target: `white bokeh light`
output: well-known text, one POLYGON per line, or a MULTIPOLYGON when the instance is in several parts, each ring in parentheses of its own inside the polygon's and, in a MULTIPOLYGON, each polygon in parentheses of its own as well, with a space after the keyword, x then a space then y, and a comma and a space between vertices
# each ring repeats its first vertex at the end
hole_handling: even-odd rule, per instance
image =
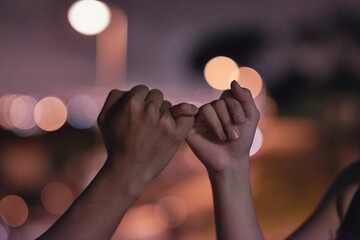
POLYGON ((90 97, 86 95, 78 95, 74 97, 67 103, 68 111, 68 120, 69 124, 76 128, 81 129, 89 128, 95 124, 100 110, 97 106, 96 102, 90 97))
POLYGON ((257 127, 254 138, 250 151, 250 156, 254 156, 259 151, 262 146, 263 142, 263 135, 260 129, 260 128, 257 127))
POLYGON ((79 32, 85 35, 93 35, 101 33, 109 25, 111 17, 111 13, 109 7, 105 3, 95 0, 81 0, 75 2, 70 8, 68 12, 68 19, 72 27, 79 32))

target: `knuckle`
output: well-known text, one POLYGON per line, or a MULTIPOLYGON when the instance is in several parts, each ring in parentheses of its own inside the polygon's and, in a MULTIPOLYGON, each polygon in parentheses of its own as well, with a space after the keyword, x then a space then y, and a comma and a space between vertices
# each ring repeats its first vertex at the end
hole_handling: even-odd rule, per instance
POLYGON ((200 106, 199 113, 202 114, 208 111, 212 108, 213 108, 211 104, 209 103, 206 104, 201 107, 200 106))
POLYGON ((219 99, 214 101, 213 100, 212 105, 216 108, 224 107, 226 105, 224 100, 223 99, 219 99))
POLYGON ((163 101, 162 106, 163 109, 167 109, 171 108, 172 104, 168 101, 163 101))
POLYGON ((191 110, 191 105, 187 103, 182 103, 178 106, 179 108, 178 112, 184 114, 185 112, 185 114, 191 110))
POLYGON ((116 96, 120 94, 122 92, 120 90, 116 89, 112 89, 109 94, 109 96, 116 96))
POLYGON ((146 85, 140 84, 142 85, 138 85, 133 88, 135 89, 144 90, 145 91, 149 91, 149 89, 146 85))
POLYGON ((150 92, 150 93, 155 94, 159 96, 163 97, 163 94, 160 90, 156 89, 152 89, 150 92))

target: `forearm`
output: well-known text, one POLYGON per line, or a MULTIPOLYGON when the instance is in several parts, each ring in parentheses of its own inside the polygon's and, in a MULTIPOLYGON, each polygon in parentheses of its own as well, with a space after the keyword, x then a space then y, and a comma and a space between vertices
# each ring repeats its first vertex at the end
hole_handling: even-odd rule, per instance
POLYGON ((249 162, 247 158, 243 163, 242 166, 236 169, 229 169, 219 172, 213 172, 209 171, 209 175, 213 193, 215 217, 216 225, 217 239, 222 240, 239 240, 244 239, 248 240, 255 239, 264 239, 264 238, 258 224, 253 204, 252 196, 249 177, 249 162))
POLYGON ((95 178, 61 218, 46 232, 38 239, 90 239, 110 239, 119 224, 125 213, 134 203, 138 198, 142 192, 142 188, 132 182, 127 180, 123 175, 115 171, 112 166, 105 164, 95 178))

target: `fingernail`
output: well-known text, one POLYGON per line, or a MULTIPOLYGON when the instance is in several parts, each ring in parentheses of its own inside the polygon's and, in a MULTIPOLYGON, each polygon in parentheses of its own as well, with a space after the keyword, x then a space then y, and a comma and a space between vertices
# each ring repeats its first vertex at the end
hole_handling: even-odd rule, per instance
POLYGON ((225 132, 221 132, 220 134, 220 138, 222 141, 226 141, 227 140, 227 136, 226 136, 225 132))
POLYGON ((237 139, 238 137, 239 139, 239 134, 237 130, 238 129, 233 129, 231 130, 229 136, 230 134, 230 139, 233 140, 237 139))

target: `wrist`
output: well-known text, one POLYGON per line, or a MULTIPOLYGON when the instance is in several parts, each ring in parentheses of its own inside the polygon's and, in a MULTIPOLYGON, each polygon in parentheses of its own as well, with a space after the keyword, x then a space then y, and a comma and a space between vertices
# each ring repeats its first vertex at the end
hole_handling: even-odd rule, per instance
POLYGON ((247 156, 245 157, 233 159, 227 161, 229 164, 224 165, 220 168, 212 168, 208 167, 207 170, 210 179, 219 180, 226 180, 234 178, 243 178, 249 176, 249 164, 250 166, 249 157, 247 156))
POLYGON ((107 178, 109 182, 115 189, 119 193, 123 195, 127 196, 135 201, 139 199, 147 183, 141 176, 135 176, 127 167, 120 164, 122 162, 127 162, 122 158, 113 156, 108 158, 103 167, 101 171, 103 171, 107 178))

